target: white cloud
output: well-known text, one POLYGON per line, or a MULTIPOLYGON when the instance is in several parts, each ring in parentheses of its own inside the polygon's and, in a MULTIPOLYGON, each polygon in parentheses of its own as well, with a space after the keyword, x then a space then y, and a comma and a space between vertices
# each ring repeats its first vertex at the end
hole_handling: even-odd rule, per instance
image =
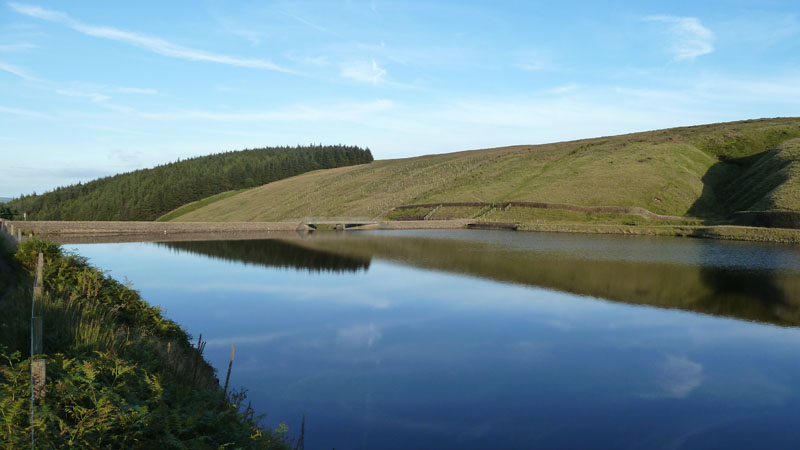
POLYGON ((260 45, 264 35, 262 32, 243 29, 228 29, 231 33, 246 40, 250 42, 251 46, 256 46, 260 45))
POLYGON ((376 342, 382 338, 382 334, 379 328, 372 323, 368 324, 356 325, 348 328, 338 329, 337 336, 339 341, 348 345, 355 346, 364 346, 369 348, 373 346, 376 342))
POLYGON ((163 283, 157 282, 150 282, 141 287, 188 291, 211 292, 223 291, 228 292, 244 292, 276 295, 278 299, 298 302, 322 299, 348 305, 358 305, 370 307, 376 309, 384 309, 392 306, 390 299, 357 292, 353 289, 345 287, 284 286, 275 286, 258 283, 235 283, 223 282, 193 283, 185 284, 178 282, 163 283))
POLYGON ((140 88, 124 87, 120 87, 115 89, 120 93, 133 94, 158 95, 158 91, 154 89, 148 88, 140 88))
POLYGON ((39 81, 37 78, 29 74, 24 70, 16 66, 5 63, 0 60, 0 71, 4 71, 29 81, 39 81))
POLYGON ((371 102, 361 103, 352 103, 333 105, 325 108, 304 106, 297 106, 286 110, 237 112, 192 110, 162 113, 138 113, 140 117, 147 119, 166 120, 164 119, 181 120, 199 119, 217 121, 288 121, 311 120, 358 120, 392 108, 394 104, 388 100, 376 100, 371 102))
POLYGON ((5 63, 0 60, 0 70, 12 74, 30 82, 34 88, 55 93, 62 96, 88 99, 94 103, 107 109, 125 113, 133 113, 134 111, 129 107, 113 104, 108 102, 112 97, 106 93, 140 94, 141 95, 157 95, 158 91, 150 88, 118 87, 75 82, 67 83, 58 83, 41 79, 32 75, 22 68, 5 63))
POLYGON ((0 52, 17 52, 32 49, 38 47, 34 44, 30 43, 18 43, 14 44, 0 44, 0 52))
POLYGON ((385 69, 379 66, 374 59, 370 61, 354 61, 342 64, 340 67, 340 75, 345 78, 352 79, 359 82, 377 84, 383 80, 387 73, 385 69))
POLYGON ((545 93, 550 94, 564 94, 576 91, 576 90, 580 89, 581 85, 574 83, 564 85, 560 86, 550 89, 546 90, 545 93))
POLYGON ((296 73, 291 70, 262 59, 245 58, 213 53, 202 50, 186 47, 157 38, 138 33, 117 29, 112 27, 88 25, 74 19, 64 13, 46 9, 40 7, 15 3, 9 3, 10 7, 17 12, 28 16, 62 24, 86 35, 106 39, 122 42, 166 56, 180 59, 210 62, 234 66, 278 71, 289 73, 296 73))
POLYGON ((296 334, 296 332, 281 331, 283 332, 279 332, 239 336, 232 336, 209 339, 206 344, 208 348, 225 348, 231 345, 263 344, 296 334))
POLYGON ((714 33, 703 25, 698 18, 690 17, 681 17, 665 15, 647 16, 643 20, 662 23, 669 25, 667 32, 669 39, 668 49, 673 55, 674 61, 689 60, 693 60, 699 56, 711 53, 714 49, 712 44, 715 38, 714 33))
POLYGON ((329 31, 325 28, 310 21, 298 16, 287 13, 284 13, 289 17, 302 24, 310 28, 323 32, 327 32, 329 31))
POLYGON ((295 52, 285 52, 284 57, 287 59, 304 64, 319 67, 329 66, 330 62, 328 57, 323 55, 313 56, 302 55, 295 52))
POLYGON ((670 355, 666 355, 662 361, 657 364, 658 374, 656 380, 655 391, 642 396, 648 398, 685 398, 693 391, 703 384, 704 378, 704 366, 701 364, 681 356, 670 355))
MULTIPOLYGON (((150 134, 133 130, 124 128, 107 126, 101 125, 88 124, 84 127, 91 129, 121 134, 134 135, 145 136, 150 134)), ((111 150, 111 155, 116 155, 119 150, 111 150)), ((124 158, 119 157, 118 160, 123 160, 123 162, 130 162, 124 158)), ((142 154, 139 152, 134 152, 137 154, 142 154)))
POLYGON ((3 113, 15 115, 28 117, 45 118, 50 118, 47 115, 39 112, 21 109, 13 108, 2 106, 0 106, 0 113, 3 113))
POLYGON ((75 97, 87 98, 94 102, 99 103, 104 102, 110 99, 111 97, 106 95, 92 92, 86 92, 74 90, 60 89, 56 89, 55 92, 59 94, 64 96, 75 97))

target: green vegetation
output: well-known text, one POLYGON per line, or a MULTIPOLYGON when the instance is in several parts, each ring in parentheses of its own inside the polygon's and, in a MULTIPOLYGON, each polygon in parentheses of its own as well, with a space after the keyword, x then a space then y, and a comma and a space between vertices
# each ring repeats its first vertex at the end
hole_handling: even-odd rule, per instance
POLYGON ((248 189, 240 189, 242 190, 228 191, 205 198, 201 200, 190 203, 168 213, 155 220, 158 222, 166 222, 215 202, 225 199, 242 192, 246 191, 248 189))
MULTIPOLYGON (((432 210, 395 210, 397 206, 443 202, 505 202, 514 201, 556 203, 580 206, 639 207, 657 214, 684 217, 683 223, 721 224, 729 222, 732 212, 751 209, 800 211, 800 169, 796 165, 800 133, 800 118, 753 120, 664 130, 535 146, 521 146, 379 161, 370 164, 315 172, 271 183, 204 206, 174 219, 181 221, 275 221, 304 217, 377 217, 389 219, 420 219, 432 210)), ((428 219, 483 217, 483 212, 470 208, 459 210, 441 208, 428 219)), ((559 217, 558 221, 604 222, 603 215, 575 214, 559 217)), ((648 222, 638 216, 609 218, 613 222, 648 222)), ((497 217, 493 211, 485 218, 497 217)))
POLYGON ((730 194, 727 201, 728 209, 737 210, 782 210, 797 211, 800 204, 800 140, 795 139, 784 143, 756 160, 738 177, 731 184, 730 194))
POLYGON ((351 146, 318 146, 265 148, 222 153, 180 161, 156 167, 94 180, 88 183, 59 188, 46 194, 23 196, 7 204, 19 215, 27 211, 28 220, 153 220, 185 204, 228 191, 250 188, 310 171, 372 162, 370 150, 351 146))
POLYGON ((667 224, 688 225, 698 225, 700 220, 688 218, 678 221, 658 221, 631 214, 590 213, 564 210, 511 207, 505 210, 499 209, 493 209, 483 216, 481 220, 492 222, 533 224, 544 223, 575 223, 600 224, 616 224, 638 226, 644 225, 659 226, 667 224))
POLYGON ((223 260, 241 262, 268 267, 289 268, 314 272, 355 272, 368 270, 370 266, 370 259, 343 256, 336 253, 317 250, 311 250, 294 242, 275 239, 258 239, 256 240, 207 241, 167 242, 157 244, 174 250, 206 255, 223 260))
POLYGON ((0 205, 0 218, 3 219, 13 219, 16 213, 13 209, 5 205, 1 204, 0 205))
POLYGON ((47 365, 46 398, 36 403, 35 433, 37 448, 289 448, 282 437, 285 427, 273 432, 263 429, 251 409, 240 408, 243 392, 225 397, 212 368, 202 357, 202 351, 190 344, 189 337, 178 325, 162 316, 159 309, 150 306, 133 290, 106 276, 79 256, 66 253, 57 245, 32 239, 19 246, 15 256, 4 242, 1 271, 17 280, 16 286, 0 300, 0 440, 2 448, 23 448, 30 445, 30 360, 22 356, 29 353, 32 271, 38 251, 45 254, 44 297, 36 304, 37 314, 45 318, 44 349, 47 365))

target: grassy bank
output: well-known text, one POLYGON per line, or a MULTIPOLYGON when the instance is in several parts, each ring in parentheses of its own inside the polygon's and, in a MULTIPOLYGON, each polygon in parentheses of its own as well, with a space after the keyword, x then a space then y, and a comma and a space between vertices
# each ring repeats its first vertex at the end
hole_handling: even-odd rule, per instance
MULTIPOLYGON (((378 161, 368 164, 313 172, 263 185, 174 217, 178 221, 277 221, 306 217, 368 217, 391 218, 392 210, 405 205, 471 202, 538 202, 588 207, 640 208, 656 215, 677 216, 689 221, 700 221, 705 225, 727 222, 735 211, 800 211, 798 158, 800 118, 780 118, 704 125, 541 145, 519 146, 378 161)), ((480 210, 450 208, 435 212, 430 218, 473 218, 482 214, 480 210)), ((413 216, 425 216, 426 211, 403 211, 413 216)))
POLYGON ((1 293, 5 287, 12 286, 0 301, 0 444, 5 448, 23 448, 30 445, 30 362, 27 358, 30 346, 31 274, 38 253, 43 251, 45 258, 43 299, 35 305, 36 314, 44 318, 44 357, 47 362, 46 398, 37 402, 34 427, 37 448, 289 448, 283 437, 285 426, 273 432, 265 429, 250 408, 240 408, 243 392, 224 395, 212 367, 203 359, 201 351, 190 343, 190 336, 175 323, 163 317, 160 310, 147 304, 137 292, 106 276, 80 256, 67 253, 55 244, 32 239, 15 249, 6 241, 1 243, 0 256, 4 262, 1 293))

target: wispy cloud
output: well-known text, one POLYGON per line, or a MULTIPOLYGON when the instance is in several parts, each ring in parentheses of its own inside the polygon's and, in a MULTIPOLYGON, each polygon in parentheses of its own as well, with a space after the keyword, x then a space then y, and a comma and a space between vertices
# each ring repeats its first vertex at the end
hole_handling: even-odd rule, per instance
POLYGON ((54 90, 56 93, 64 96, 75 97, 87 98, 96 103, 104 102, 110 99, 111 97, 106 95, 92 92, 85 92, 73 90, 59 89, 54 90))
POLYGON ((351 79, 359 82, 377 84, 383 80, 387 73, 385 69, 379 66, 374 59, 370 61, 356 61, 340 64, 340 75, 345 78, 351 79))
POLYGON ((231 33, 246 40, 250 42, 251 46, 257 46, 261 43, 264 36, 262 32, 252 30, 242 29, 228 29, 231 33))
POLYGON ((41 81, 23 69, 13 65, 0 61, 0 70, 5 72, 10 73, 18 77, 31 81, 41 81))
POLYGON ((282 331, 278 332, 238 336, 231 336, 209 339, 206 344, 210 348, 224 348, 233 345, 262 344, 297 334, 298 332, 282 331))
POLYGON ((150 88, 142 88, 124 87, 120 87, 115 89, 120 93, 133 94, 158 95, 158 91, 154 89, 150 88))
POLYGON ((24 51, 38 47, 34 44, 30 43, 17 43, 15 44, 0 44, 0 52, 15 52, 24 51))
POLYGON ((668 49, 672 54, 675 61, 688 60, 693 60, 699 56, 711 53, 714 49, 713 44, 715 37, 713 32, 709 29, 702 25, 699 19, 694 17, 683 17, 664 15, 657 15, 645 17, 645 21, 662 23, 668 25, 667 33, 669 38, 668 49))
POLYGON ((315 30, 327 33, 328 29, 303 18, 289 13, 285 13, 287 16, 304 25, 315 30))
POLYGON ((581 88, 580 84, 575 83, 571 83, 559 86, 554 88, 546 90, 545 93, 550 94, 557 95, 569 93, 573 92, 581 88))
POLYGON ((28 117, 43 118, 49 118, 49 116, 45 114, 39 112, 21 109, 13 108, 2 106, 0 106, 0 113, 4 113, 8 114, 28 117))
POLYGON ((658 373, 655 380, 655 391, 643 394, 642 397, 649 398, 672 398, 677 399, 686 398, 689 394, 702 385, 704 378, 704 366, 699 363, 682 356, 670 355, 666 355, 663 360, 658 363, 657 368, 658 373))
POLYGON ((243 39, 249 42, 251 46, 255 47, 259 45, 267 35, 266 32, 251 26, 247 26, 243 25, 238 21, 223 15, 214 12, 210 12, 217 22, 220 29, 224 30, 226 32, 243 39))
POLYGON ((329 65, 330 61, 328 57, 321 55, 317 56, 313 56, 301 55, 294 52, 286 52, 284 55, 285 58, 293 61, 307 65, 319 67, 324 67, 329 65))
POLYGON ((388 100, 376 100, 371 102, 361 103, 352 103, 333 105, 325 108, 304 106, 296 106, 285 110, 233 112, 220 111, 192 110, 162 113, 138 113, 139 117, 147 119, 166 120, 193 120, 198 119, 216 121, 291 121, 302 120, 306 121, 315 120, 358 120, 392 108, 395 104, 388 100))
POLYGON ((88 99, 94 103, 106 108, 120 112, 130 113, 134 111, 127 107, 113 104, 108 102, 112 97, 108 94, 114 93, 144 95, 157 95, 158 91, 151 88, 121 87, 74 82, 59 83, 45 80, 31 74, 25 69, 0 61, 0 71, 6 72, 31 82, 31 86, 38 89, 55 93, 62 96, 88 99))
POLYGON ((270 70, 291 73, 295 72, 264 59, 244 58, 209 52, 203 50, 190 48, 169 42, 159 38, 106 26, 98 26, 86 24, 76 20, 64 13, 35 6, 16 3, 9 3, 10 7, 17 12, 28 16, 65 25, 85 35, 122 42, 162 55, 179 59, 209 62, 234 66, 270 70))
MULTIPOLYGON (((124 128, 107 126, 99 125, 88 124, 84 126, 87 127, 86 128, 114 133, 130 135, 145 136, 150 134, 142 132, 128 129, 124 128)), ((128 158, 119 157, 118 159, 124 162, 130 162, 128 158)), ((114 155, 118 155, 121 150, 113 150, 110 152, 114 155)), ((133 153, 138 157, 142 153, 137 151, 133 153)))
POLYGON ((372 347, 376 342, 382 338, 382 334, 379 328, 372 323, 366 324, 355 325, 348 328, 342 328, 337 331, 337 336, 339 341, 348 345, 355 346, 359 346, 372 347))

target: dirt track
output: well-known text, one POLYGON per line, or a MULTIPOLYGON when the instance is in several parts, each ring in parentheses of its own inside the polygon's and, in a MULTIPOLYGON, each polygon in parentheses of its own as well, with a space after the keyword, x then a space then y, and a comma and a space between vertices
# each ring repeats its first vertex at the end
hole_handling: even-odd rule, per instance
MULTIPOLYGON (((140 241, 240 239, 254 239, 289 233, 296 233, 302 222, 143 222, 97 221, 86 222, 70 221, 14 221, 9 223, 20 229, 27 235, 31 232, 38 236, 62 243, 98 242, 140 241)), ((392 221, 368 223, 348 229, 456 229, 466 227, 472 220, 438 220, 436 221, 392 221)), ((315 222, 315 224, 335 225, 342 222, 315 222)))

